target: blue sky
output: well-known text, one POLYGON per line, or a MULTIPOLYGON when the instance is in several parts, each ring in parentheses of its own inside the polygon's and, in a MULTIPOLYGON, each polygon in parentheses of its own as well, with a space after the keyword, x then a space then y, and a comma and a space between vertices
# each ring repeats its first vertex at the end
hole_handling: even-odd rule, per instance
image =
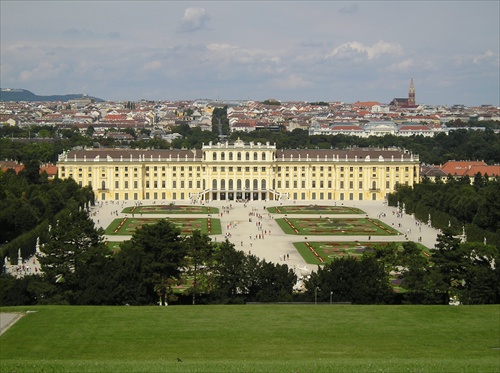
POLYGON ((73 93, 85 93, 108 100, 170 100, 208 98, 215 99, 262 100, 272 98, 284 101, 377 101, 388 104, 393 97, 407 97, 410 79, 414 77, 417 102, 425 104, 500 105, 499 49, 500 45, 500 1, 369 1, 351 2, 329 1, 23 1, 1 0, 0 5, 0 85, 4 88, 24 88, 41 95, 73 93))

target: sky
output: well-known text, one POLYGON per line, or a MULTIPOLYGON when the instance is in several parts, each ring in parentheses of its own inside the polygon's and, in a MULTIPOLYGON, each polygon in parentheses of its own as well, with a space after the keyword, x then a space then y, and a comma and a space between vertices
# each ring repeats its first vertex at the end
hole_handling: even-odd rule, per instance
POLYGON ((417 103, 431 105, 500 105, 500 1, 236 1, 38 1, 0 0, 0 87, 5 88, 23 88, 39 95, 82 93, 108 100, 184 100, 207 99, 227 100, 334 101, 348 102, 373 101, 388 103, 395 97, 407 97, 410 81, 413 76, 417 103))

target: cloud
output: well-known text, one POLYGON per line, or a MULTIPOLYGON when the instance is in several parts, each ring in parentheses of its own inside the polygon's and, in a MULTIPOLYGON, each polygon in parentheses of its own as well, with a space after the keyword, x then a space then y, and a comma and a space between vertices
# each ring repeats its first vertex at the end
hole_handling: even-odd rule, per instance
POLYGON ((272 85, 277 88, 283 90, 289 90, 287 89, 294 90, 304 88, 311 86, 311 82, 308 81, 301 76, 297 74, 291 74, 283 78, 275 79, 274 78, 271 82, 272 85))
POLYGON ((358 5, 356 4, 350 4, 344 6, 339 9, 339 13, 346 14, 358 13, 358 5))
POLYGON ((399 44, 380 41, 371 46, 367 46, 359 42, 355 41, 351 42, 345 43, 336 48, 326 56, 328 58, 353 59, 358 62, 364 59, 372 60, 380 57, 384 55, 400 56, 403 52, 402 48, 399 44))
POLYGON ((207 27, 207 24, 210 19, 210 17, 204 8, 192 7, 185 9, 183 17, 182 17, 180 25, 178 29, 179 32, 192 32, 204 29, 207 27))
POLYGON ((62 34, 70 38, 92 38, 96 36, 96 34, 94 31, 83 28, 70 28, 63 31, 62 34))
POLYGON ((485 64, 498 65, 499 63, 499 55, 494 53, 490 50, 489 50, 481 54, 461 55, 455 58, 455 63, 457 66, 468 65, 472 64, 475 65, 481 65, 485 64))
POLYGON ((104 34, 98 33, 94 31, 83 28, 77 29, 79 28, 70 28, 63 31, 62 34, 68 37, 73 38, 81 38, 79 39, 88 38, 93 38, 112 39, 116 39, 120 37, 120 32, 112 31, 104 34))
POLYGON ((157 70, 161 68, 162 67, 162 63, 160 61, 156 60, 148 62, 144 66, 144 70, 157 70))
POLYGON ((395 72, 407 72, 414 68, 415 66, 414 60, 410 58, 410 59, 403 60, 390 65, 388 68, 388 71, 395 72))

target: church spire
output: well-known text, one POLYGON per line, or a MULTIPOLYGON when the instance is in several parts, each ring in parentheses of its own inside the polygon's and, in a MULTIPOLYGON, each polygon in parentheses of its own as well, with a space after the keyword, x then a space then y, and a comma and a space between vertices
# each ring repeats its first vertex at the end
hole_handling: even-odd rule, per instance
POLYGON ((414 106, 416 105, 415 96, 415 90, 414 86, 413 77, 411 79, 409 91, 408 96, 408 106, 414 106))

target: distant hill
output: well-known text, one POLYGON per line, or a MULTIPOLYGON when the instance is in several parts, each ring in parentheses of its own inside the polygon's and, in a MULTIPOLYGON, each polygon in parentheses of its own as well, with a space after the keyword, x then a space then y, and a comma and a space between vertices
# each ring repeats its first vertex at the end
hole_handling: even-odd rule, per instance
POLYGON ((0 102, 16 102, 23 101, 27 102, 44 101, 60 101, 65 102, 69 100, 84 98, 88 98, 92 99, 97 102, 101 102, 105 101, 102 99, 82 94, 51 95, 47 96, 43 96, 37 95, 27 90, 23 89, 0 88, 0 102))

